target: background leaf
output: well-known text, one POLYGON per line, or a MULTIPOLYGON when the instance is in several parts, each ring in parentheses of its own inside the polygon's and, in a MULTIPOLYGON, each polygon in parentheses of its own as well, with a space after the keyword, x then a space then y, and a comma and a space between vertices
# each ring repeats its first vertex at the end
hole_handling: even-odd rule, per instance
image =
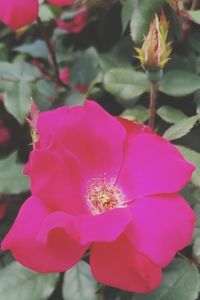
POLYGON ((105 74, 104 81, 104 86, 107 91, 116 97, 121 99, 125 101, 134 99, 135 98, 141 95, 145 92, 149 90, 149 83, 147 80, 146 75, 142 72, 137 71, 130 69, 125 69, 115 68, 117 69, 112 69, 105 74))
POLYGON ((164 74, 162 81, 161 79, 159 90, 164 93, 168 95, 176 97, 180 97, 188 95, 200 89, 200 77, 192 73, 191 73, 184 71, 176 71, 172 70, 174 71, 169 71, 165 73, 164 74))
POLYGON ((19 123, 23 124, 27 116, 30 109, 32 92, 31 89, 31 85, 25 81, 21 80, 17 83, 13 83, 12 88, 8 89, 5 95, 5 99, 4 103, 6 108, 8 112, 14 116, 19 122, 19 123))
POLYGON ((198 24, 200 24, 200 10, 190 10, 186 12, 189 14, 189 15, 192 21, 198 24))
POLYGON ((0 160, 0 193, 14 194, 23 192, 29 190, 29 182, 28 177, 23 174, 22 173, 24 166, 23 164, 17 162, 17 153, 15 152, 8 157, 0 160))
POLYGON ((196 169, 192 176, 192 183, 197 186, 200 187, 200 153, 199 153, 184 146, 177 146, 177 147, 183 155, 185 158, 187 160, 195 165, 196 169))
POLYGON ((48 50, 46 45, 45 42, 39 39, 33 42, 34 43, 26 44, 22 45, 14 48, 13 50, 18 52, 27 54, 33 57, 42 58, 47 58, 48 54, 48 50))
POLYGON ((157 113, 165 122, 174 124, 187 118, 187 117, 181 110, 173 108, 174 107, 166 106, 161 106, 157 111, 157 113))
POLYGON ((127 27, 129 22, 130 22, 133 12, 137 2, 136 0, 126 0, 122 1, 122 10, 121 14, 122 28, 122 32, 124 32, 125 31, 127 27))
POLYGON ((97 290, 97 283, 92 276, 89 265, 85 262, 81 260, 78 264, 71 269, 66 272, 64 276, 63 293, 64 300, 96 300, 98 299, 97 290))
POLYGON ((165 131, 164 136, 163 134, 164 138, 165 138, 169 140, 175 140, 180 138, 184 136, 189 133, 199 119, 199 115, 196 115, 182 120, 173 125, 165 131))
POLYGON ((121 114, 121 118, 122 117, 126 119, 134 121, 134 120, 142 122, 146 122, 148 120, 149 116, 149 112, 147 108, 141 105, 137 105, 133 108, 131 109, 127 109, 121 114))
POLYGON ((130 28, 131 30, 131 35, 133 40, 137 45, 137 43, 141 43, 143 40, 144 35, 146 34, 149 28, 150 23, 152 20, 156 12, 159 12, 161 8, 165 2, 165 0, 150 0, 152 1, 146 0, 137 0, 134 2, 136 2, 135 6, 131 20, 130 28))
POLYGON ((161 286, 153 292, 146 295, 137 295, 133 296, 132 300, 190 300, 196 300, 197 298, 200 287, 200 276, 197 267, 194 265, 181 259, 175 259, 165 270, 163 273, 163 278, 161 286))
POLYGON ((45 274, 33 272, 26 268, 16 262, 13 262, 5 268, 0 270, 0 300, 14 300, 18 299, 23 300, 45 300, 51 295, 54 290, 58 280, 59 276, 57 273, 51 274, 45 274))

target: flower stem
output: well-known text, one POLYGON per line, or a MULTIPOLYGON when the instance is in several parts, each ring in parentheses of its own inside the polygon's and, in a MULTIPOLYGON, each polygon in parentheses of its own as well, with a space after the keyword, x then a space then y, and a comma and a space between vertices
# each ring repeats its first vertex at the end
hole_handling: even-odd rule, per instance
POLYGON ((38 25, 41 31, 41 33, 46 44, 48 49, 51 62, 52 65, 54 69, 54 73, 56 82, 60 85, 66 87, 64 88, 68 87, 60 80, 59 73, 59 68, 55 52, 55 50, 51 42, 48 37, 48 35, 46 31, 46 29, 40 17, 38 17, 37 20, 38 25))
POLYGON ((193 0, 191 8, 191 10, 196 10, 196 9, 199 5, 199 0, 193 0))
POLYGON ((149 115, 149 126, 153 129, 155 129, 156 113, 156 103, 158 90, 159 84, 158 82, 154 82, 156 83, 151 83, 150 90, 150 98, 149 115))
POLYGON ((200 263, 199 263, 193 258, 191 258, 191 259, 187 257, 183 254, 181 252, 177 252, 178 255, 183 259, 189 263, 191 263, 195 265, 199 268, 200 268, 200 263))

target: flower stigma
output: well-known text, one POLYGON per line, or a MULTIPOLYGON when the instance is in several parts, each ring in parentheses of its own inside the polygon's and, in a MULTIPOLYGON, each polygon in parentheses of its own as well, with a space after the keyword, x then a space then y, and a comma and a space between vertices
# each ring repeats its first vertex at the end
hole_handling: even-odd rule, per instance
POLYGON ((111 210, 115 208, 120 208, 126 206, 124 199, 125 197, 121 190, 114 184, 114 180, 112 178, 108 181, 106 177, 98 177, 96 178, 92 178, 92 179, 88 181, 87 188, 86 202, 87 202, 91 214, 96 215, 103 213, 109 210, 111 210))

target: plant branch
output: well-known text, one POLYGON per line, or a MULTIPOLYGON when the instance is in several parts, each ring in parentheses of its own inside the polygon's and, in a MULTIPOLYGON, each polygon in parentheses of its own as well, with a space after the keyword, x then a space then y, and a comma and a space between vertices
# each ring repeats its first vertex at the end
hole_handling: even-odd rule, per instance
POLYGON ((199 5, 199 0, 193 0, 191 7, 191 10, 196 10, 199 5))
POLYGON ((149 126, 153 129, 155 129, 156 111, 156 104, 157 96, 159 85, 159 83, 157 82, 153 83, 151 83, 150 90, 150 98, 149 115, 149 126))
POLYGON ((199 268, 200 268, 200 263, 199 263, 193 258, 191 258, 191 259, 187 257, 183 254, 181 252, 177 252, 178 255, 182 258, 189 263, 193 263, 195 265, 199 268))
POLYGON ((48 35, 46 31, 46 29, 40 17, 38 17, 37 20, 38 25, 41 31, 41 33, 46 44, 49 52, 51 63, 54 69, 54 73, 56 82, 60 85, 65 87, 65 88, 67 87, 62 81, 59 76, 59 68, 55 52, 55 50, 51 42, 48 37, 48 35))

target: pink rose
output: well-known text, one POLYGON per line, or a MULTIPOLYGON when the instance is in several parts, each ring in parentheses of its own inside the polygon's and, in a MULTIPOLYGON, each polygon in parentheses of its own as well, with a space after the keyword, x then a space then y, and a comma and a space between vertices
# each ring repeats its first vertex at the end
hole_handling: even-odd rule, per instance
POLYGON ((37 125, 39 140, 31 154, 25 172, 30 176, 32 196, 23 205, 14 224, 2 243, 2 249, 11 251, 16 260, 28 267, 39 272, 53 272, 64 271, 70 268, 82 258, 86 250, 90 247, 90 265, 94 276, 99 282, 122 289, 143 293, 149 292, 158 286, 161 280, 161 271, 174 257, 176 252, 188 245, 192 237, 195 217, 193 212, 182 196, 177 194, 189 180, 194 169, 193 165, 186 161, 177 149, 169 142, 152 132, 150 128, 133 122, 113 117, 106 112, 97 104, 91 101, 86 101, 84 106, 62 107, 52 111, 41 113, 38 120, 37 125))
POLYGON ((57 21, 57 27, 70 33, 77 33, 81 32, 86 25, 87 24, 88 14, 85 10, 83 12, 82 10, 74 16, 71 20, 64 21, 60 19, 58 20, 57 21))
POLYGON ((39 5, 38 0, 1 0, 0 3, 0 18, 3 22, 14 30, 17 30, 32 23, 36 19, 38 15, 39 5))
POLYGON ((77 1, 75 0, 48 0, 48 2, 53 4, 57 6, 68 6, 73 4, 77 1))

